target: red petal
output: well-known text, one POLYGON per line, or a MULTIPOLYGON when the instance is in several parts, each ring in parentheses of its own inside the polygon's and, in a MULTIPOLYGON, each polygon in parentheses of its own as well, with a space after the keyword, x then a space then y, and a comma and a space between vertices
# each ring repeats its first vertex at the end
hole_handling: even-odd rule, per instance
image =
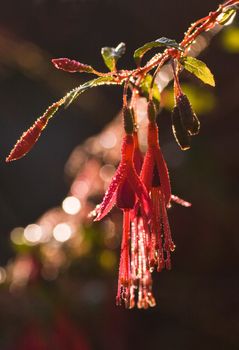
POLYGON ((133 209, 135 205, 136 196, 131 186, 126 177, 124 181, 118 186, 116 198, 116 206, 119 208, 123 210, 126 209, 133 209))
POLYGON ((152 183, 153 172, 155 163, 153 155, 151 151, 151 148, 149 148, 146 153, 144 159, 144 161, 141 172, 141 176, 140 176, 147 189, 150 190, 152 183))
POLYGON ((115 204, 116 196, 116 194, 118 187, 122 182, 126 176, 127 163, 125 161, 124 163, 120 163, 115 175, 112 180, 99 207, 96 210, 97 215, 94 221, 98 221, 102 219, 112 208, 115 204))
POLYGON ((147 216, 149 219, 151 216, 151 203, 150 198, 148 194, 147 190, 145 186, 137 174, 135 169, 133 167, 129 169, 127 174, 128 176, 128 180, 131 186, 138 198, 140 202, 140 206, 141 208, 147 216))
POLYGON ((157 166, 158 171, 160 179, 161 187, 163 193, 165 198, 165 204, 167 207, 170 203, 171 197, 171 188, 169 174, 167 166, 161 151, 159 147, 158 147, 153 148, 154 155, 157 166))

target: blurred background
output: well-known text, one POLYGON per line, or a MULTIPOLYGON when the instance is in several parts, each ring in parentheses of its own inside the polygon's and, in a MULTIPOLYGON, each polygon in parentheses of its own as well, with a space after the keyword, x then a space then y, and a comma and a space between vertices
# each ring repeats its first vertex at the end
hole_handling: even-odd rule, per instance
POLYGON ((181 0, 164 1, 88 0, 10 0, 1 4, 0 23, 0 129, 1 163, 0 180, 0 350, 71 350, 152 349, 159 347, 165 350, 178 349, 219 349, 235 350, 239 348, 239 238, 238 231, 239 189, 238 182, 239 172, 238 157, 239 135, 239 20, 237 16, 232 25, 224 28, 212 41, 209 48, 200 55, 216 76, 216 89, 204 86, 197 80, 184 73, 184 87, 201 121, 201 134, 194 138, 191 150, 181 153, 172 136, 169 107, 172 99, 171 86, 163 94, 165 108, 159 117, 161 143, 170 171, 173 192, 194 204, 188 209, 174 205, 169 214, 174 239, 177 248, 173 256, 173 270, 154 275, 154 290, 158 307, 148 310, 124 310, 115 306, 121 225, 121 214, 116 210, 102 223, 94 225, 84 216, 102 197, 103 191, 109 182, 119 159, 119 130, 117 121, 111 123, 121 108, 121 87, 105 87, 94 89, 81 96, 77 103, 57 114, 30 154, 16 162, 5 164, 4 160, 19 137, 52 102, 57 100, 69 90, 85 81, 88 76, 65 73, 57 70, 51 65, 50 58, 67 57, 92 65, 99 70, 106 70, 99 53, 102 46, 115 46, 122 41, 127 44, 127 52, 119 63, 120 67, 134 68, 132 56, 135 49, 148 41, 164 36, 180 41, 189 24, 217 7, 219 2, 214 0, 209 2, 181 0))

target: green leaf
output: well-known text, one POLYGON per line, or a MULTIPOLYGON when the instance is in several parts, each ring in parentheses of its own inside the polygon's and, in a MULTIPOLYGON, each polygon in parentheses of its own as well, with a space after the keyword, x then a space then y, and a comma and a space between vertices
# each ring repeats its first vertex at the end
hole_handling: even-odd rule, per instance
POLYGON ((231 23, 232 23, 233 20, 236 14, 236 10, 234 9, 230 8, 228 9, 224 12, 223 12, 218 16, 217 20, 220 25, 227 25, 231 23))
POLYGON ((103 77, 100 77, 89 81, 75 88, 69 92, 63 97, 65 108, 67 108, 77 97, 90 88, 102 85, 117 85, 117 84, 112 76, 107 76, 103 77))
POLYGON ((174 40, 163 37, 158 39, 157 39, 154 41, 149 42, 145 44, 141 47, 134 51, 134 58, 137 65, 139 65, 142 58, 145 53, 151 49, 157 47, 169 47, 174 48, 180 51, 184 51, 183 50, 178 43, 174 40))
POLYGON ((180 62, 184 67, 186 70, 193 74, 198 78, 204 82, 206 84, 208 84, 214 87, 215 86, 215 82, 214 77, 210 70, 205 63, 193 57, 189 56, 187 57, 185 57, 181 58, 180 62))
MULTIPOLYGON (((147 98, 149 96, 150 88, 151 88, 152 78, 153 80, 152 75, 148 74, 147 74, 141 84, 140 87, 147 98)), ((154 83, 153 88, 153 93, 152 95, 154 100, 158 102, 159 104, 160 98, 160 93, 158 87, 156 83, 154 83)))
POLYGON ((104 47, 101 49, 101 53, 103 58, 106 65, 110 70, 110 71, 114 71, 116 68, 116 64, 119 58, 125 53, 126 47, 124 43, 120 43, 116 48, 112 47, 104 47))
POLYGON ((171 39, 164 37, 162 37, 158 39, 155 41, 159 43, 163 46, 164 44, 164 46, 174 48, 178 50, 183 52, 184 51, 182 47, 173 39, 171 39))

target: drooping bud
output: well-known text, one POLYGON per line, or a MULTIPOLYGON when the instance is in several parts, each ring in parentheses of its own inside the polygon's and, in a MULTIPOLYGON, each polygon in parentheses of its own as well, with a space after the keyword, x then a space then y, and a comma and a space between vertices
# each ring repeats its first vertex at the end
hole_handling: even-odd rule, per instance
POLYGON ((85 64, 83 64, 75 60, 71 60, 67 58, 60 58, 56 59, 52 59, 52 62, 54 66, 58 69, 72 73, 77 72, 82 72, 91 73, 95 70, 90 66, 85 64))
POLYGON ((190 148, 190 136, 183 123, 182 122, 181 116, 179 110, 180 109, 176 106, 175 106, 172 112, 172 128, 174 136, 178 144, 182 150, 186 150, 190 148))
POLYGON ((188 131, 190 135, 195 135, 199 133, 200 127, 200 123, 196 115, 193 110, 190 102, 188 98, 185 94, 181 93, 177 96, 176 100, 176 104, 179 110, 180 115, 181 117, 182 123, 187 131, 188 131))
POLYGON ((21 158, 27 154, 38 140, 43 130, 46 126, 49 120, 56 112, 62 103, 62 100, 59 101, 51 105, 42 116, 38 118, 32 126, 25 132, 24 132, 11 151, 9 155, 6 159, 6 162, 8 162, 16 160, 21 158))
POLYGON ((126 133, 127 134, 132 135, 134 131, 134 120, 133 116, 132 111, 129 107, 123 107, 123 117, 124 129, 126 133))

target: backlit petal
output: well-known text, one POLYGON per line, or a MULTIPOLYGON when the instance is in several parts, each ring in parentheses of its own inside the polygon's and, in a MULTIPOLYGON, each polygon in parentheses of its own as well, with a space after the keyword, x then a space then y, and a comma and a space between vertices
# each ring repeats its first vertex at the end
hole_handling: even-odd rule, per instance
POLYGON ((102 219, 105 215, 107 215, 114 205, 115 203, 116 198, 116 194, 118 187, 122 182, 126 176, 127 163, 125 162, 121 162, 109 186, 101 203, 99 206, 96 210, 97 215, 94 221, 98 221, 102 219))

